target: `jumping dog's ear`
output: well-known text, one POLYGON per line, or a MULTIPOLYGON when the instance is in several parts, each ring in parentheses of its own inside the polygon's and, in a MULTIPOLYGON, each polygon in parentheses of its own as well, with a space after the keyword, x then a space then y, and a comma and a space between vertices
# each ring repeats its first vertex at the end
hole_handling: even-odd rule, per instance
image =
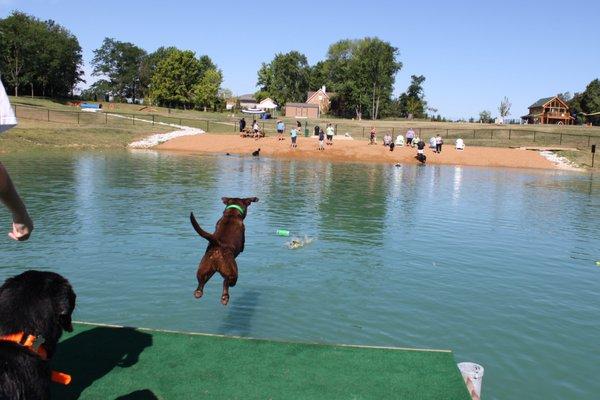
POLYGON ((227 205, 230 199, 231 198, 226 197, 222 197, 221 199, 223 203, 227 205))
POLYGON ((55 295, 55 311, 58 315, 58 321, 63 330, 71 333, 73 330, 71 315, 75 306, 76 296, 71 286, 68 282, 62 282, 59 289, 55 295))
POLYGON ((258 202, 260 200, 256 197, 252 197, 250 198, 246 198, 243 200, 246 206, 247 206, 254 202, 258 202))

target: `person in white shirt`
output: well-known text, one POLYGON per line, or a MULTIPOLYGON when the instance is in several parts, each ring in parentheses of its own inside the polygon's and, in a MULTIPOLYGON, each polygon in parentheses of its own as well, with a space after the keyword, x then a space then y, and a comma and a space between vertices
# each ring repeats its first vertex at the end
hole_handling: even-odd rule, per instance
MULTIPOLYGON (((12 215, 12 231, 7 234, 12 239, 18 241, 24 241, 28 239, 33 229, 33 223, 28 213, 25 205, 19 195, 12 181, 8 172, 0 162, 0 200, 6 207, 12 215)), ((0 133, 14 127, 17 123, 15 116, 1 81, 0 82, 0 133)))

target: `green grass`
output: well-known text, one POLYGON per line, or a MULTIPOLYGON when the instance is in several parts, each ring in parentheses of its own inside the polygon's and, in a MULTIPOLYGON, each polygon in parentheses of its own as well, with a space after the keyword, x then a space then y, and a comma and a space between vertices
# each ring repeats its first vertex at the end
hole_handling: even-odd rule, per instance
POLYGON ((173 128, 156 125, 152 126, 148 124, 124 125, 120 124, 111 125, 87 124, 77 125, 65 123, 57 123, 24 119, 19 119, 19 125, 0 135, 0 153, 9 152, 23 151, 41 148, 88 149, 123 149, 131 142, 154 133, 173 131, 173 128))
POLYGON ((162 332, 129 328, 118 328, 76 324, 74 332, 64 337, 52 362, 53 369, 71 374, 74 379, 69 387, 53 386, 53 398, 64 400, 77 399, 172 399, 176 400, 197 399, 326 399, 331 400, 366 399, 411 399, 415 400, 436 399, 470 399, 451 352, 366 348, 284 342, 162 332))

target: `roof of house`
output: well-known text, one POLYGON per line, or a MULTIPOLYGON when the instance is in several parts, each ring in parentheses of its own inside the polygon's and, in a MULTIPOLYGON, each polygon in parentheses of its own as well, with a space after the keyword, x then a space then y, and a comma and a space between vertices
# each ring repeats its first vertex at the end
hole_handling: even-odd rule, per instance
POLYGON ((529 107, 530 108, 542 107, 543 106, 547 103, 556 98, 557 99, 566 106, 568 107, 568 104, 558 96, 553 96, 551 97, 541 98, 529 107))
POLYGON ((332 92, 323 92, 322 89, 320 89, 316 91, 311 91, 307 92, 307 101, 308 101, 315 95, 320 92, 324 94, 327 98, 331 98, 331 97, 335 96, 336 93, 332 92))
POLYGON ((290 107, 309 108, 318 108, 320 107, 316 104, 304 103, 286 103, 285 107, 290 107))
POLYGON ((238 97, 239 101, 256 101, 256 100, 253 94, 245 94, 238 97))

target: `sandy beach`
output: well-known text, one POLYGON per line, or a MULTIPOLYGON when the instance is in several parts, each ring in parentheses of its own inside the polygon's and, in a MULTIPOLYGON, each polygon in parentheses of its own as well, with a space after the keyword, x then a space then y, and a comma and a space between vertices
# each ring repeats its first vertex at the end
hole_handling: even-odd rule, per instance
MULTIPOLYGON (((327 160, 341 162, 393 163, 414 164, 419 163, 415 158, 416 148, 398 147, 392 152, 381 144, 370 145, 365 141, 336 138, 333 146, 327 146, 324 151, 317 151, 318 141, 314 138, 298 137, 298 147, 294 149, 290 148, 290 138, 280 141, 274 137, 262 138, 258 140, 231 135, 209 134, 180 137, 172 139, 153 148, 158 150, 220 154, 250 154, 260 147, 260 156, 307 160, 327 160)), ((427 164, 440 164, 474 166, 552 169, 562 168, 540 155, 538 151, 531 151, 519 149, 484 147, 468 147, 464 150, 456 150, 451 144, 445 144, 440 155, 426 148, 427 164)))

